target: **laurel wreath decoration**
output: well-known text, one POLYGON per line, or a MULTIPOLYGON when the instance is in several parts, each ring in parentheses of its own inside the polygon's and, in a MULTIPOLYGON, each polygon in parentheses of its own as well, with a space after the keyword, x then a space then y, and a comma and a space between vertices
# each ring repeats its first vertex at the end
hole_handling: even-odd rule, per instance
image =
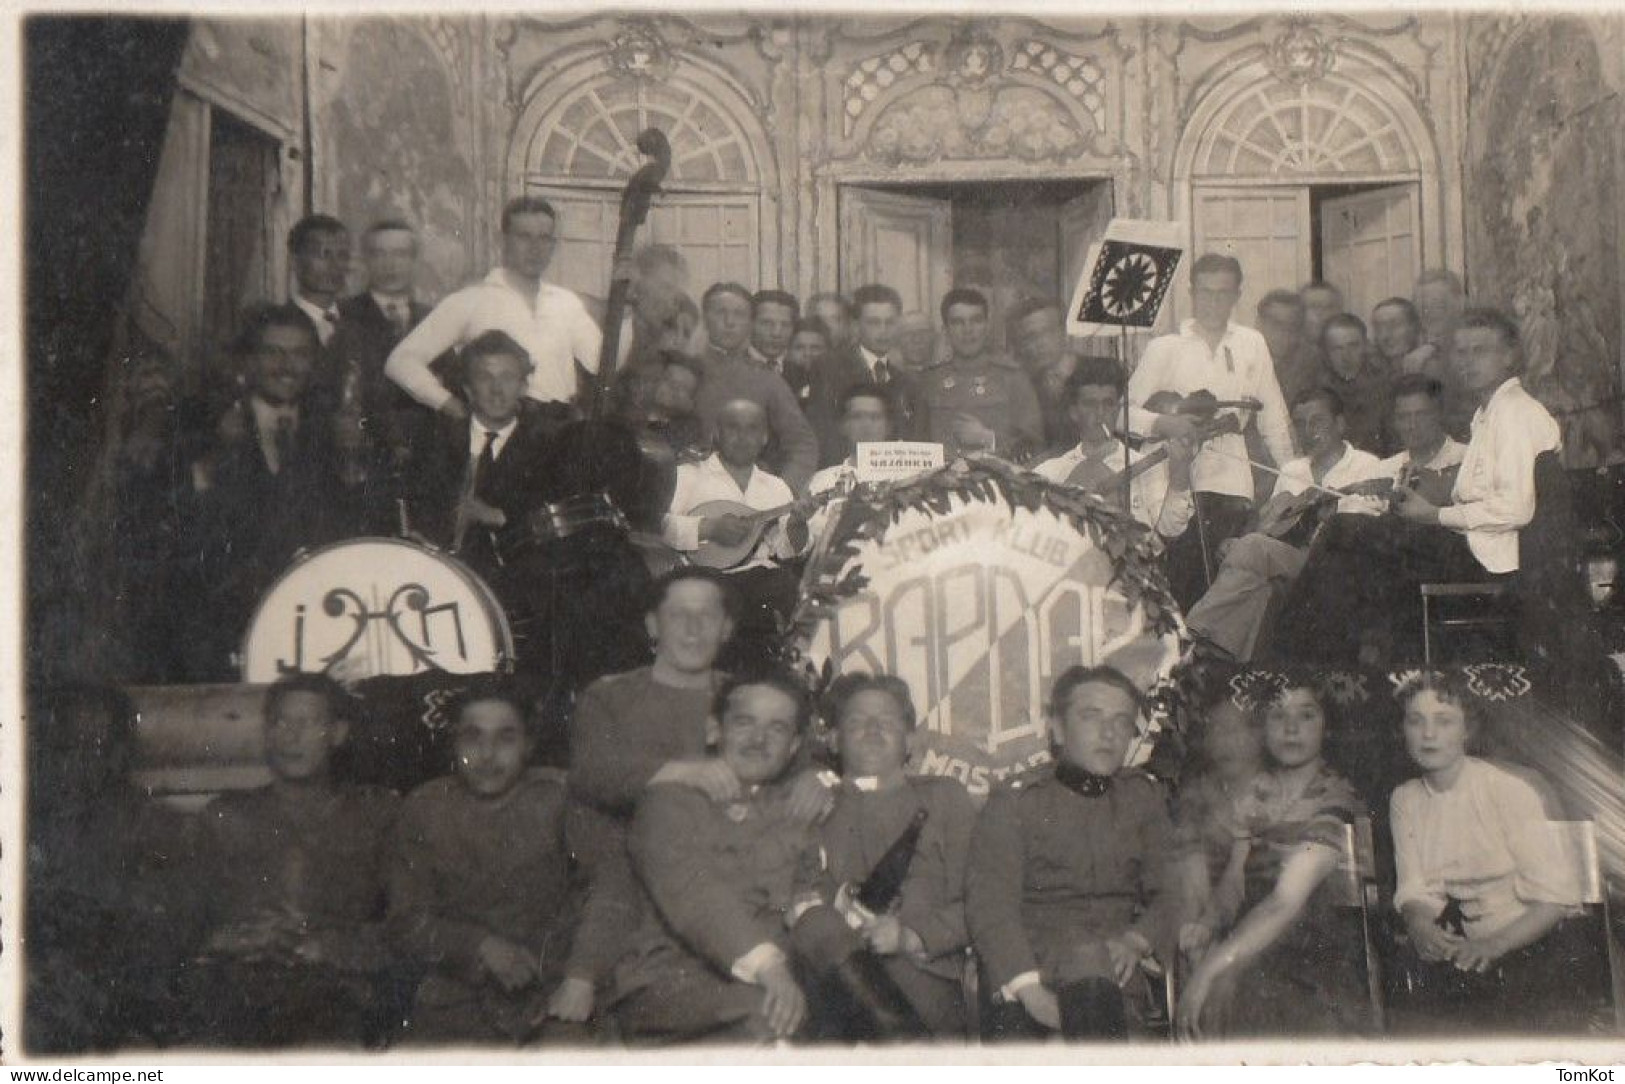
MULTIPOLYGON (((838 513, 828 548, 812 557, 804 574, 798 604, 780 633, 778 659, 801 674, 815 696, 821 695, 835 675, 828 660, 816 666, 804 652, 818 623, 869 585, 861 565, 852 563, 865 543, 876 543, 909 511, 948 516, 955 501, 992 503, 1035 512, 1046 508, 1086 537, 1113 563, 1111 583, 1132 604, 1142 604, 1149 629, 1160 636, 1175 635, 1184 654, 1191 647, 1188 633, 1159 563, 1163 545, 1154 531, 1097 496, 1074 487, 1061 486, 1003 460, 981 455, 963 458, 931 472, 898 482, 857 484, 847 496, 838 513)), ((1152 692, 1154 710, 1166 710, 1177 716, 1187 697, 1178 680, 1152 692)))

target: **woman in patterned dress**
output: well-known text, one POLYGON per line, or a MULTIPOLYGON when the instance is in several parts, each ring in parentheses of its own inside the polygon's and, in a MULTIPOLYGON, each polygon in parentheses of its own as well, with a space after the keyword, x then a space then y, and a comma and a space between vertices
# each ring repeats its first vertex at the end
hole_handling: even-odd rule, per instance
POLYGON ((1203 917, 1181 931, 1182 949, 1197 963, 1178 1005, 1179 1030, 1185 1037, 1359 1034, 1371 1029, 1358 912, 1348 909, 1351 866, 1348 826, 1368 812, 1351 784, 1326 764, 1322 753, 1327 723, 1325 705, 1314 687, 1290 682, 1262 709, 1267 767, 1238 795, 1232 815, 1237 835, 1226 870, 1203 917))

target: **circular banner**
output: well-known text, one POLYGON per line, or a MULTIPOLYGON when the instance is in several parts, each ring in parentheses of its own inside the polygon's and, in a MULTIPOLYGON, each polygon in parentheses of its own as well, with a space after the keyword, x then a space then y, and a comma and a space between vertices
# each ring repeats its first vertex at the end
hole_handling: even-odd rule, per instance
MULTIPOLYGON (((1164 680, 1180 656, 1182 627, 1155 562, 1156 544, 1146 529, 1092 499, 1001 464, 957 465, 902 485, 858 488, 841 507, 806 581, 808 660, 831 676, 848 672, 889 673, 908 682, 921 720, 915 771, 958 778, 975 794, 1051 759, 1045 703, 1056 678, 1072 665, 1114 664, 1147 690, 1164 680)), ((1141 762, 1150 752, 1150 739, 1137 743, 1130 762, 1141 762)))

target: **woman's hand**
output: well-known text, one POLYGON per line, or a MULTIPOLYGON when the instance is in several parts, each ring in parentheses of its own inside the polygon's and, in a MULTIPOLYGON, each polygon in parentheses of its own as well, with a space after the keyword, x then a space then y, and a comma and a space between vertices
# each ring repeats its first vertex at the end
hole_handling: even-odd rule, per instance
POLYGON ((1425 961, 1436 962, 1452 959, 1458 949, 1464 942, 1463 938, 1444 929, 1429 919, 1413 920, 1408 918, 1406 923, 1408 936, 1419 955, 1425 961))
POLYGON ((1458 939, 1451 957, 1457 969, 1468 972, 1486 973, 1508 950, 1500 938, 1493 936, 1477 939, 1458 939))

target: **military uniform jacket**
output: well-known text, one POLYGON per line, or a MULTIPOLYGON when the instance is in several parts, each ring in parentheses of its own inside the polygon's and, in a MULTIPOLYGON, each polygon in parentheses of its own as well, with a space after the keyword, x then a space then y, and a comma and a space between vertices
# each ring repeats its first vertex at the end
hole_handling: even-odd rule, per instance
POLYGON ((1046 984, 1110 975, 1110 962, 1101 942, 1133 929, 1164 955, 1173 939, 1175 893, 1166 889, 1170 826, 1164 798, 1157 783, 1142 773, 1117 775, 1104 794, 1086 797, 1048 775, 1030 785, 996 791, 978 819, 970 850, 966 887, 966 912, 972 942, 995 990, 1023 973, 1038 970, 1046 984))
POLYGON ((977 812, 963 785, 952 779, 927 776, 909 777, 901 786, 883 790, 864 790, 847 780, 838 788, 835 807, 821 829, 832 882, 861 884, 922 807, 928 815, 894 913, 901 924, 919 934, 929 959, 925 968, 946 978, 959 978, 963 968, 963 951, 969 941, 964 904, 965 865, 977 812))
POLYGON ((736 962, 765 941, 785 947, 792 906, 813 896, 828 900, 829 887, 816 831, 790 818, 787 784, 761 787, 744 802, 715 803, 699 789, 673 784, 649 786, 635 816, 629 839, 629 855, 646 904, 633 949, 616 969, 618 993, 627 994, 673 971, 691 971, 699 965, 727 977, 736 962))
POLYGON ((951 360, 926 370, 921 376, 930 441, 943 443, 950 459, 962 451, 953 440, 955 418, 962 414, 971 414, 995 433, 996 443, 991 452, 1003 459, 1020 460, 1043 447, 1043 419, 1037 397, 1025 372, 1018 365, 1004 358, 992 358, 986 367, 972 370, 951 360))

